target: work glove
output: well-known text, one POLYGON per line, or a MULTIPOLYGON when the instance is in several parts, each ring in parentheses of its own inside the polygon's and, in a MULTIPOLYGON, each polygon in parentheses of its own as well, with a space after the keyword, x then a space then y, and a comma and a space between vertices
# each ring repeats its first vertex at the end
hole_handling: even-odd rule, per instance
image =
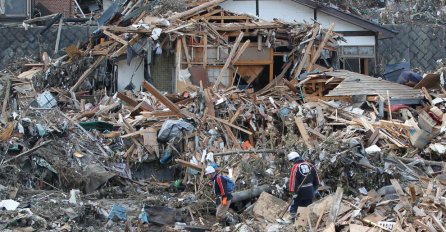
POLYGON ((296 194, 291 195, 293 196, 293 199, 298 197, 298 195, 296 194))
POLYGON ((227 199, 224 195, 224 197, 222 197, 222 205, 225 206, 227 205, 227 199))

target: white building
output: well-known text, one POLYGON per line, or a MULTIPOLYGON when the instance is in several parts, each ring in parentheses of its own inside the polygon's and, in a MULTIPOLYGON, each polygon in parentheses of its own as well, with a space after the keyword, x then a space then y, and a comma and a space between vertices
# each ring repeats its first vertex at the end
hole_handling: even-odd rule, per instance
POLYGON ((311 22, 315 20, 321 23, 322 27, 328 27, 331 23, 335 23, 335 32, 343 34, 348 43, 342 43, 339 51, 340 63, 340 68, 349 70, 365 74, 369 74, 375 67, 371 64, 375 64, 378 39, 383 39, 391 37, 396 33, 379 25, 354 15, 308 0, 227 0, 221 4, 221 7, 226 10, 238 13, 246 13, 256 15, 262 19, 270 21, 274 19, 279 19, 291 22, 311 22))

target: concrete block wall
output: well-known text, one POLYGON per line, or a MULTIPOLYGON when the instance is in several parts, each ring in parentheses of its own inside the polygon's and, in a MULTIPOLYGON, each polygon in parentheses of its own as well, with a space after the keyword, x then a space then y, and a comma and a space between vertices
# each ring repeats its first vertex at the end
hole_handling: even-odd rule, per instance
POLYGON ((383 72, 386 64, 398 63, 404 60, 410 63, 412 69, 417 68, 425 72, 435 71, 437 60, 446 58, 446 25, 407 24, 400 25, 386 25, 386 27, 399 32, 394 38, 381 40, 379 41, 378 54, 378 60, 377 64, 380 72, 383 72))
MULTIPOLYGON (((13 27, 0 26, 0 69, 3 68, 14 59, 27 56, 39 60, 43 52, 47 52, 53 58, 57 34, 57 27, 54 27, 42 34, 40 34, 44 27, 33 27, 26 30, 22 27, 15 26, 13 27)), ((63 55, 63 49, 71 44, 75 44, 83 41, 87 41, 90 33, 96 28, 80 26, 69 26, 65 25, 62 29, 60 42, 59 49, 63 55)))
MULTIPOLYGON (((34 27, 27 30, 19 26, 0 26, 0 69, 5 68, 12 60, 23 57, 30 57, 36 60, 40 60, 41 54, 46 51, 52 57, 54 57, 54 51, 57 35, 57 27, 53 27, 43 34, 40 34, 44 27, 34 27)), ((161 56, 154 56, 151 68, 152 78, 156 87, 162 91, 172 92, 174 89, 175 55, 166 48, 161 56)), ((59 48, 59 55, 64 54, 63 50, 70 45, 80 42, 88 41, 89 35, 97 28, 85 26, 74 26, 64 25, 62 29, 61 38, 59 48)))

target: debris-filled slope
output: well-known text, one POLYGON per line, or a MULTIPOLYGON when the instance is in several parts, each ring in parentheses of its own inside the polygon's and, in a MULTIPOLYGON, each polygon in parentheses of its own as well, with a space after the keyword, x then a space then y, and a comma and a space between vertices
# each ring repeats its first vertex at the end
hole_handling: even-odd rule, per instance
POLYGON ((446 186, 444 154, 446 150, 443 140, 446 123, 445 113, 444 67, 432 74, 428 74, 414 88, 343 70, 336 70, 325 62, 320 62, 321 53, 336 53, 338 41, 343 40, 342 35, 333 32, 334 24, 325 29, 318 24, 296 24, 279 21, 265 22, 248 15, 241 15, 225 11, 218 6, 224 0, 202 1, 117 1, 98 18, 99 27, 88 41, 68 47, 64 56, 51 58, 44 52, 40 61, 21 59, 1 72, 0 83, 2 107, 0 136, 2 160, 0 164, 1 226, 2 230, 73 231, 310 231, 444 231, 446 186), (315 193, 316 201, 307 207, 299 207, 297 221, 286 220, 292 197, 287 189, 291 167, 286 155, 293 151, 297 152, 317 169, 320 185, 315 193), (235 184, 226 221, 219 224, 215 217, 217 204, 210 179, 204 174, 210 165, 217 172, 229 177, 235 184), (163 52, 175 55, 175 93, 163 93, 153 83, 150 70, 163 52), (280 51, 282 62, 278 72, 274 70, 274 53, 280 51), (136 64, 130 73, 120 73, 117 67, 132 67, 136 64), (136 74, 140 67, 144 70, 140 76, 136 74))

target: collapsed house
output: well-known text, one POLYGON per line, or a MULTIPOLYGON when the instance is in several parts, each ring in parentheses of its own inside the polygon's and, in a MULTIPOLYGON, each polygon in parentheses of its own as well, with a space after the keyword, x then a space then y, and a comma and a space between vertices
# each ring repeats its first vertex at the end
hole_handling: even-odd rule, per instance
POLYGON ((333 231, 396 230, 443 230, 445 189, 443 156, 446 150, 442 142, 446 120, 443 89, 444 67, 434 74, 429 74, 414 88, 344 70, 336 70, 329 64, 336 61, 337 43, 343 36, 333 32, 333 25, 324 29, 318 24, 295 24, 279 21, 267 22, 248 15, 241 15, 222 10, 218 5, 224 0, 215 0, 199 4, 191 2, 178 13, 169 12, 161 3, 150 2, 139 6, 116 0, 98 19, 100 26, 85 44, 75 44, 65 49, 66 55, 53 59, 44 53, 40 61, 22 60, 10 65, 0 78, 3 91, 1 146, 3 157, 0 165, 2 206, 2 229, 26 228, 40 230, 188 230, 201 231, 226 229, 214 224, 215 202, 204 173, 206 165, 215 165, 220 172, 227 174, 237 183, 231 212, 233 221, 228 230, 256 231, 319 230, 333 231), (286 212, 288 197, 283 188, 290 169, 284 155, 291 151, 297 151, 317 166, 323 183, 319 190, 318 201, 306 208, 299 208, 299 220, 292 224, 282 219, 286 212), (175 94, 165 94, 156 87, 152 76, 161 71, 155 65, 157 55, 169 52, 174 54, 175 94))

